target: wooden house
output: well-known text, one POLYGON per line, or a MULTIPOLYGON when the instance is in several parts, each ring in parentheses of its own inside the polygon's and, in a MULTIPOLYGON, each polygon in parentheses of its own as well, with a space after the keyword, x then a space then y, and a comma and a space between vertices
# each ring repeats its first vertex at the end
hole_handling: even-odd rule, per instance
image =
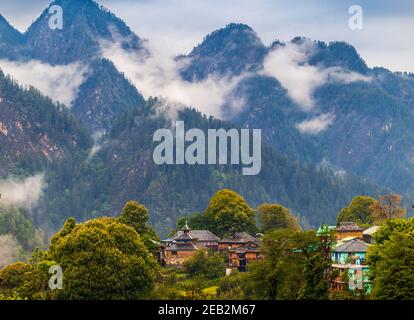
POLYGON ((202 244, 198 242, 198 238, 194 237, 190 232, 191 231, 187 224, 183 228, 181 233, 173 239, 172 243, 168 244, 164 247, 162 249, 163 252, 161 253, 164 264, 168 266, 180 266, 198 250, 207 250, 207 247, 202 244))
POLYGON ((223 251, 226 250, 234 249, 235 248, 240 247, 250 242, 258 242, 258 239, 245 232, 238 232, 240 233, 235 233, 232 237, 224 239, 218 241, 218 248, 223 251))
POLYGON ((235 233, 232 237, 225 239, 219 241, 219 250, 227 251, 229 255, 229 267, 232 268, 237 269, 242 272, 248 271, 248 264, 256 260, 260 259, 260 255, 259 240, 245 232, 235 233))
POLYGON ((342 239, 350 237, 354 237, 362 239, 363 237, 363 232, 365 229, 357 225, 356 223, 352 222, 340 222, 338 226, 336 228, 336 234, 335 234, 338 241, 342 240, 342 239))

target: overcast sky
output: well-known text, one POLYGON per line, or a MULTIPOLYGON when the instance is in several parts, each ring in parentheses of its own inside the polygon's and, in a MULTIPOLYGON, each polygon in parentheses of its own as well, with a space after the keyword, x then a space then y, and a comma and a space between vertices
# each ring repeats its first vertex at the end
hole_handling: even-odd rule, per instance
MULTIPOLYGON (((296 36, 304 36, 317 40, 331 41, 336 40, 346 41, 354 45, 370 66, 383 66, 395 71, 414 71, 414 1, 408 0, 389 1, 385 0, 305 0, 301 1, 289 0, 100 0, 98 1, 125 21, 139 36, 164 45, 177 53, 187 53, 207 34, 231 22, 247 23, 259 34, 266 45, 276 38, 286 42, 296 36), (364 26, 362 30, 351 30, 348 26, 349 15, 348 10, 350 6, 356 4, 362 6, 364 13, 364 26)), ((19 30, 24 31, 49 3, 49 0, 0 0, 0 12, 19 30)))

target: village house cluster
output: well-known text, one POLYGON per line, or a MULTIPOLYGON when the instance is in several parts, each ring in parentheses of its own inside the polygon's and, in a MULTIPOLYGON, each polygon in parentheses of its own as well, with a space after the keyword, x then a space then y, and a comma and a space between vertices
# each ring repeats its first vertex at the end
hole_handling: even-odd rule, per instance
POLYGON ((186 222, 184 227, 170 238, 163 240, 159 246, 160 249, 159 258, 161 264, 167 266, 181 266, 185 260, 192 256, 198 250, 207 250, 228 252, 229 268, 238 270, 243 272, 248 270, 248 264, 253 261, 260 259, 260 254, 259 245, 260 239, 245 232, 235 233, 232 237, 225 239, 221 239, 208 230, 191 230, 186 222))
MULTIPOLYGON (((232 237, 221 239, 208 230, 191 230, 187 224, 170 238, 161 241, 159 245, 159 262, 164 266, 179 267, 198 250, 205 250, 228 252, 228 266, 229 270, 237 270, 241 272, 246 272, 250 263, 261 258, 260 247, 260 234, 253 236, 245 232, 235 233, 232 237)), ((369 293, 371 288, 368 276, 368 266, 365 262, 366 253, 368 248, 373 241, 373 235, 379 227, 377 226, 365 229, 352 222, 342 222, 337 226, 321 226, 316 233, 321 236, 331 232, 335 235, 335 241, 332 245, 327 253, 332 260, 331 271, 334 271, 336 276, 332 281, 331 286, 331 291, 342 291, 347 289, 354 290, 364 290, 369 293)))

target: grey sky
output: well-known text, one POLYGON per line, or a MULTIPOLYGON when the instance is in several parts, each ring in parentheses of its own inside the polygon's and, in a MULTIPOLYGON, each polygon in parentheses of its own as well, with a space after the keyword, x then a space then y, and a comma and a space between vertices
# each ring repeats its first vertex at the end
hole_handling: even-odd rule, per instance
MULTIPOLYGON (((410 0, 389 1, 385 0, 306 0, 299 1, 291 0, 99 0, 98 2, 104 5, 125 21, 138 35, 160 44, 177 53, 186 53, 207 34, 231 22, 246 23, 256 30, 264 42, 268 44, 275 39, 287 41, 296 36, 305 36, 312 39, 325 41, 342 40, 353 44, 370 66, 383 66, 392 70, 409 71, 414 72, 414 1, 410 0), (353 30, 348 29, 349 7, 355 4, 361 5, 364 10, 364 30, 353 30)), ((0 11, 18 30, 25 30, 48 4, 48 0, 13 0, 0 0, 0 11)))

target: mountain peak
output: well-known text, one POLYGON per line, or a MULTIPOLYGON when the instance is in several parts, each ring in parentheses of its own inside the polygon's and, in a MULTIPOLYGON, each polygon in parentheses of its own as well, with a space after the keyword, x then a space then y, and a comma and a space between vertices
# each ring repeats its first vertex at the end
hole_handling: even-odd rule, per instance
POLYGON ((99 53, 100 48, 99 43, 100 39, 115 40, 116 35, 129 41, 125 41, 125 48, 129 48, 136 49, 140 48, 140 40, 123 21, 108 10, 93 0, 56 0, 49 5, 58 5, 62 7, 64 13, 62 30, 50 30, 49 25, 50 15, 48 9, 44 10, 41 16, 31 25, 26 34, 28 44, 33 50, 33 58, 46 61, 52 64, 63 64, 96 58, 99 53), (64 55, 60 54, 65 51, 64 55))
POLYGON ((182 72, 183 77, 188 80, 201 79, 206 78, 209 74, 214 73, 238 75, 246 69, 254 68, 262 62, 267 51, 264 45, 254 30, 246 24, 230 23, 226 27, 216 30, 205 37, 202 43, 195 47, 187 57, 191 59, 192 63, 182 72))
POLYGON ((0 58, 7 58, 12 59, 16 58, 19 54, 20 50, 20 46, 23 42, 23 35, 17 30, 0 14, 0 58))
POLYGON ((22 34, 17 30, 0 14, 0 43, 14 44, 21 41, 22 39, 22 34))
POLYGON ((331 67, 338 66, 346 69, 364 74, 368 72, 368 67, 365 62, 354 47, 350 44, 345 42, 339 41, 327 43, 323 42, 317 42, 316 50, 310 60, 310 63, 315 65, 318 64, 322 64, 326 67, 331 67))
POLYGON ((236 49, 234 45, 248 45, 258 47, 256 46, 265 48, 260 39, 252 28, 245 24, 237 23, 231 23, 222 28, 212 32, 204 38, 203 42, 194 48, 190 55, 194 55, 203 53, 203 51, 208 50, 208 51, 212 50, 215 52, 221 52, 227 50, 231 50, 236 49))

